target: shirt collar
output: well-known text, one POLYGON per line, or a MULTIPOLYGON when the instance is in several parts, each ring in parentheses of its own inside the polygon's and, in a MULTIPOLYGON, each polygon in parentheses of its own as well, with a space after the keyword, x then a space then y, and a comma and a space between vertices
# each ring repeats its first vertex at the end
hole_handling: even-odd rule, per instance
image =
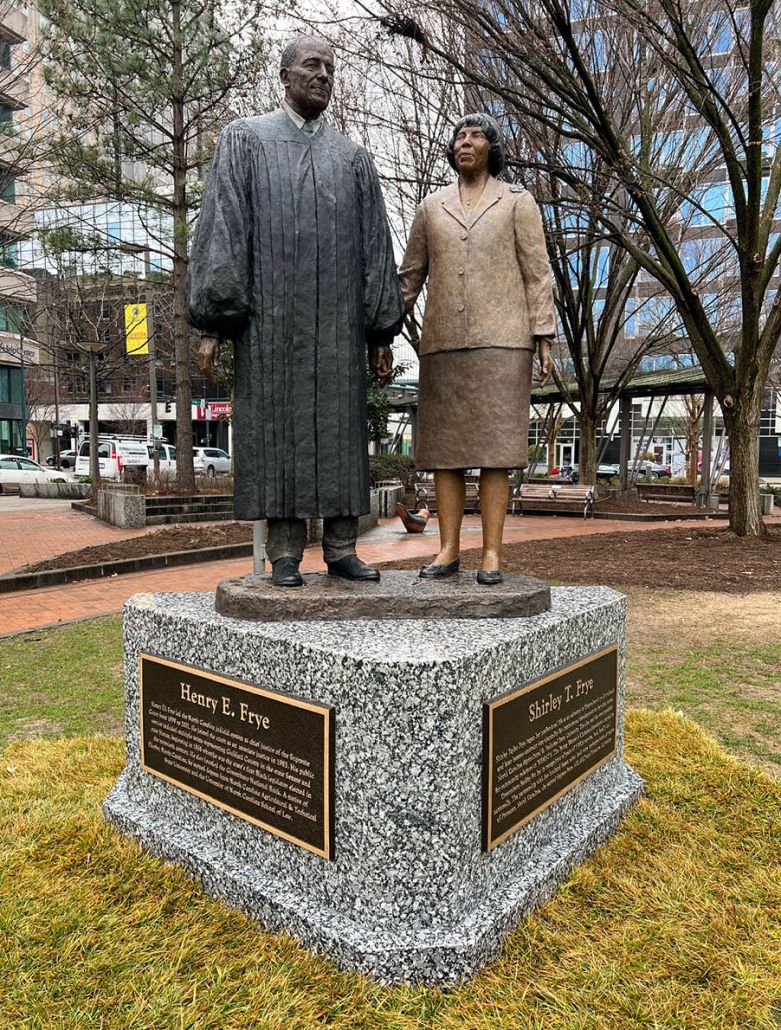
MULTIPOLYGON (((281 103, 282 109, 300 130, 307 120, 299 114, 282 98, 281 103)), ((315 119, 308 120, 313 128, 313 134, 317 132, 322 126, 325 121, 322 114, 315 119)))

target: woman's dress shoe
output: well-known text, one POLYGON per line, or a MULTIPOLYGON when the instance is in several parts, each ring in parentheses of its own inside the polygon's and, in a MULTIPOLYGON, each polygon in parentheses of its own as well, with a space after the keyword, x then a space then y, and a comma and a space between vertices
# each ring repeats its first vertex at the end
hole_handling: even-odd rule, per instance
POLYGON ((477 583, 481 585, 497 585, 503 583, 503 576, 501 570, 484 570, 480 569, 477 574, 477 583))
POLYGON ((444 578, 448 577, 458 572, 460 561, 460 557, 456 557, 454 560, 446 564, 434 564, 424 565, 419 572, 419 578, 427 579, 444 578))

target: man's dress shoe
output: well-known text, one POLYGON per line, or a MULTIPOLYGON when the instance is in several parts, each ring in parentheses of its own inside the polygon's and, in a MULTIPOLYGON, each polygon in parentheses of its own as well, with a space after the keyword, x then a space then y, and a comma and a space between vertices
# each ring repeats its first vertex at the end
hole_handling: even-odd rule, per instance
POLYGON ((420 569, 419 578, 427 579, 444 578, 457 573, 460 565, 460 557, 458 557, 446 564, 433 564, 425 565, 420 569))
POLYGON ((328 563, 328 574, 354 581, 380 581, 380 571, 365 563, 354 554, 350 554, 334 562, 328 563))
POLYGON ((295 587, 302 586, 304 581, 299 571, 299 561, 292 557, 288 556, 283 556, 272 563, 272 583, 274 586, 287 587, 295 587))

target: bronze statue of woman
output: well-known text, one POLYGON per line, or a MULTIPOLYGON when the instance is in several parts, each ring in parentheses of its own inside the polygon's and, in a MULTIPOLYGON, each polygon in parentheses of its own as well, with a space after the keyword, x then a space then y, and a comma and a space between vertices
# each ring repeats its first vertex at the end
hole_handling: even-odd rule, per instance
POLYGON ((509 469, 527 466, 530 394, 535 350, 539 354, 540 372, 533 378, 543 386, 552 374, 551 342, 556 326, 551 274, 540 214, 534 199, 523 187, 498 180, 505 163, 501 129, 487 113, 465 115, 455 126, 446 153, 459 181, 427 197, 417 209, 400 274, 406 309, 410 311, 427 281, 427 297, 419 345, 420 367, 419 412, 415 459, 418 469, 434 470, 441 548, 433 563, 420 569, 421 578, 442 578, 457 572, 465 493, 465 469, 479 468, 483 539, 482 560, 477 582, 486 585, 501 583, 502 538, 509 492, 509 469))

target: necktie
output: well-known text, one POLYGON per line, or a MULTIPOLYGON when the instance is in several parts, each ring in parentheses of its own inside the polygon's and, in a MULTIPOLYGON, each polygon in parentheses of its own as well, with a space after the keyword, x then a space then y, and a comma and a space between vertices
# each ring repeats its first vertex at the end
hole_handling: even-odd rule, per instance
POLYGON ((311 121, 306 121, 302 127, 302 132, 310 137, 314 135, 314 126, 311 121))

